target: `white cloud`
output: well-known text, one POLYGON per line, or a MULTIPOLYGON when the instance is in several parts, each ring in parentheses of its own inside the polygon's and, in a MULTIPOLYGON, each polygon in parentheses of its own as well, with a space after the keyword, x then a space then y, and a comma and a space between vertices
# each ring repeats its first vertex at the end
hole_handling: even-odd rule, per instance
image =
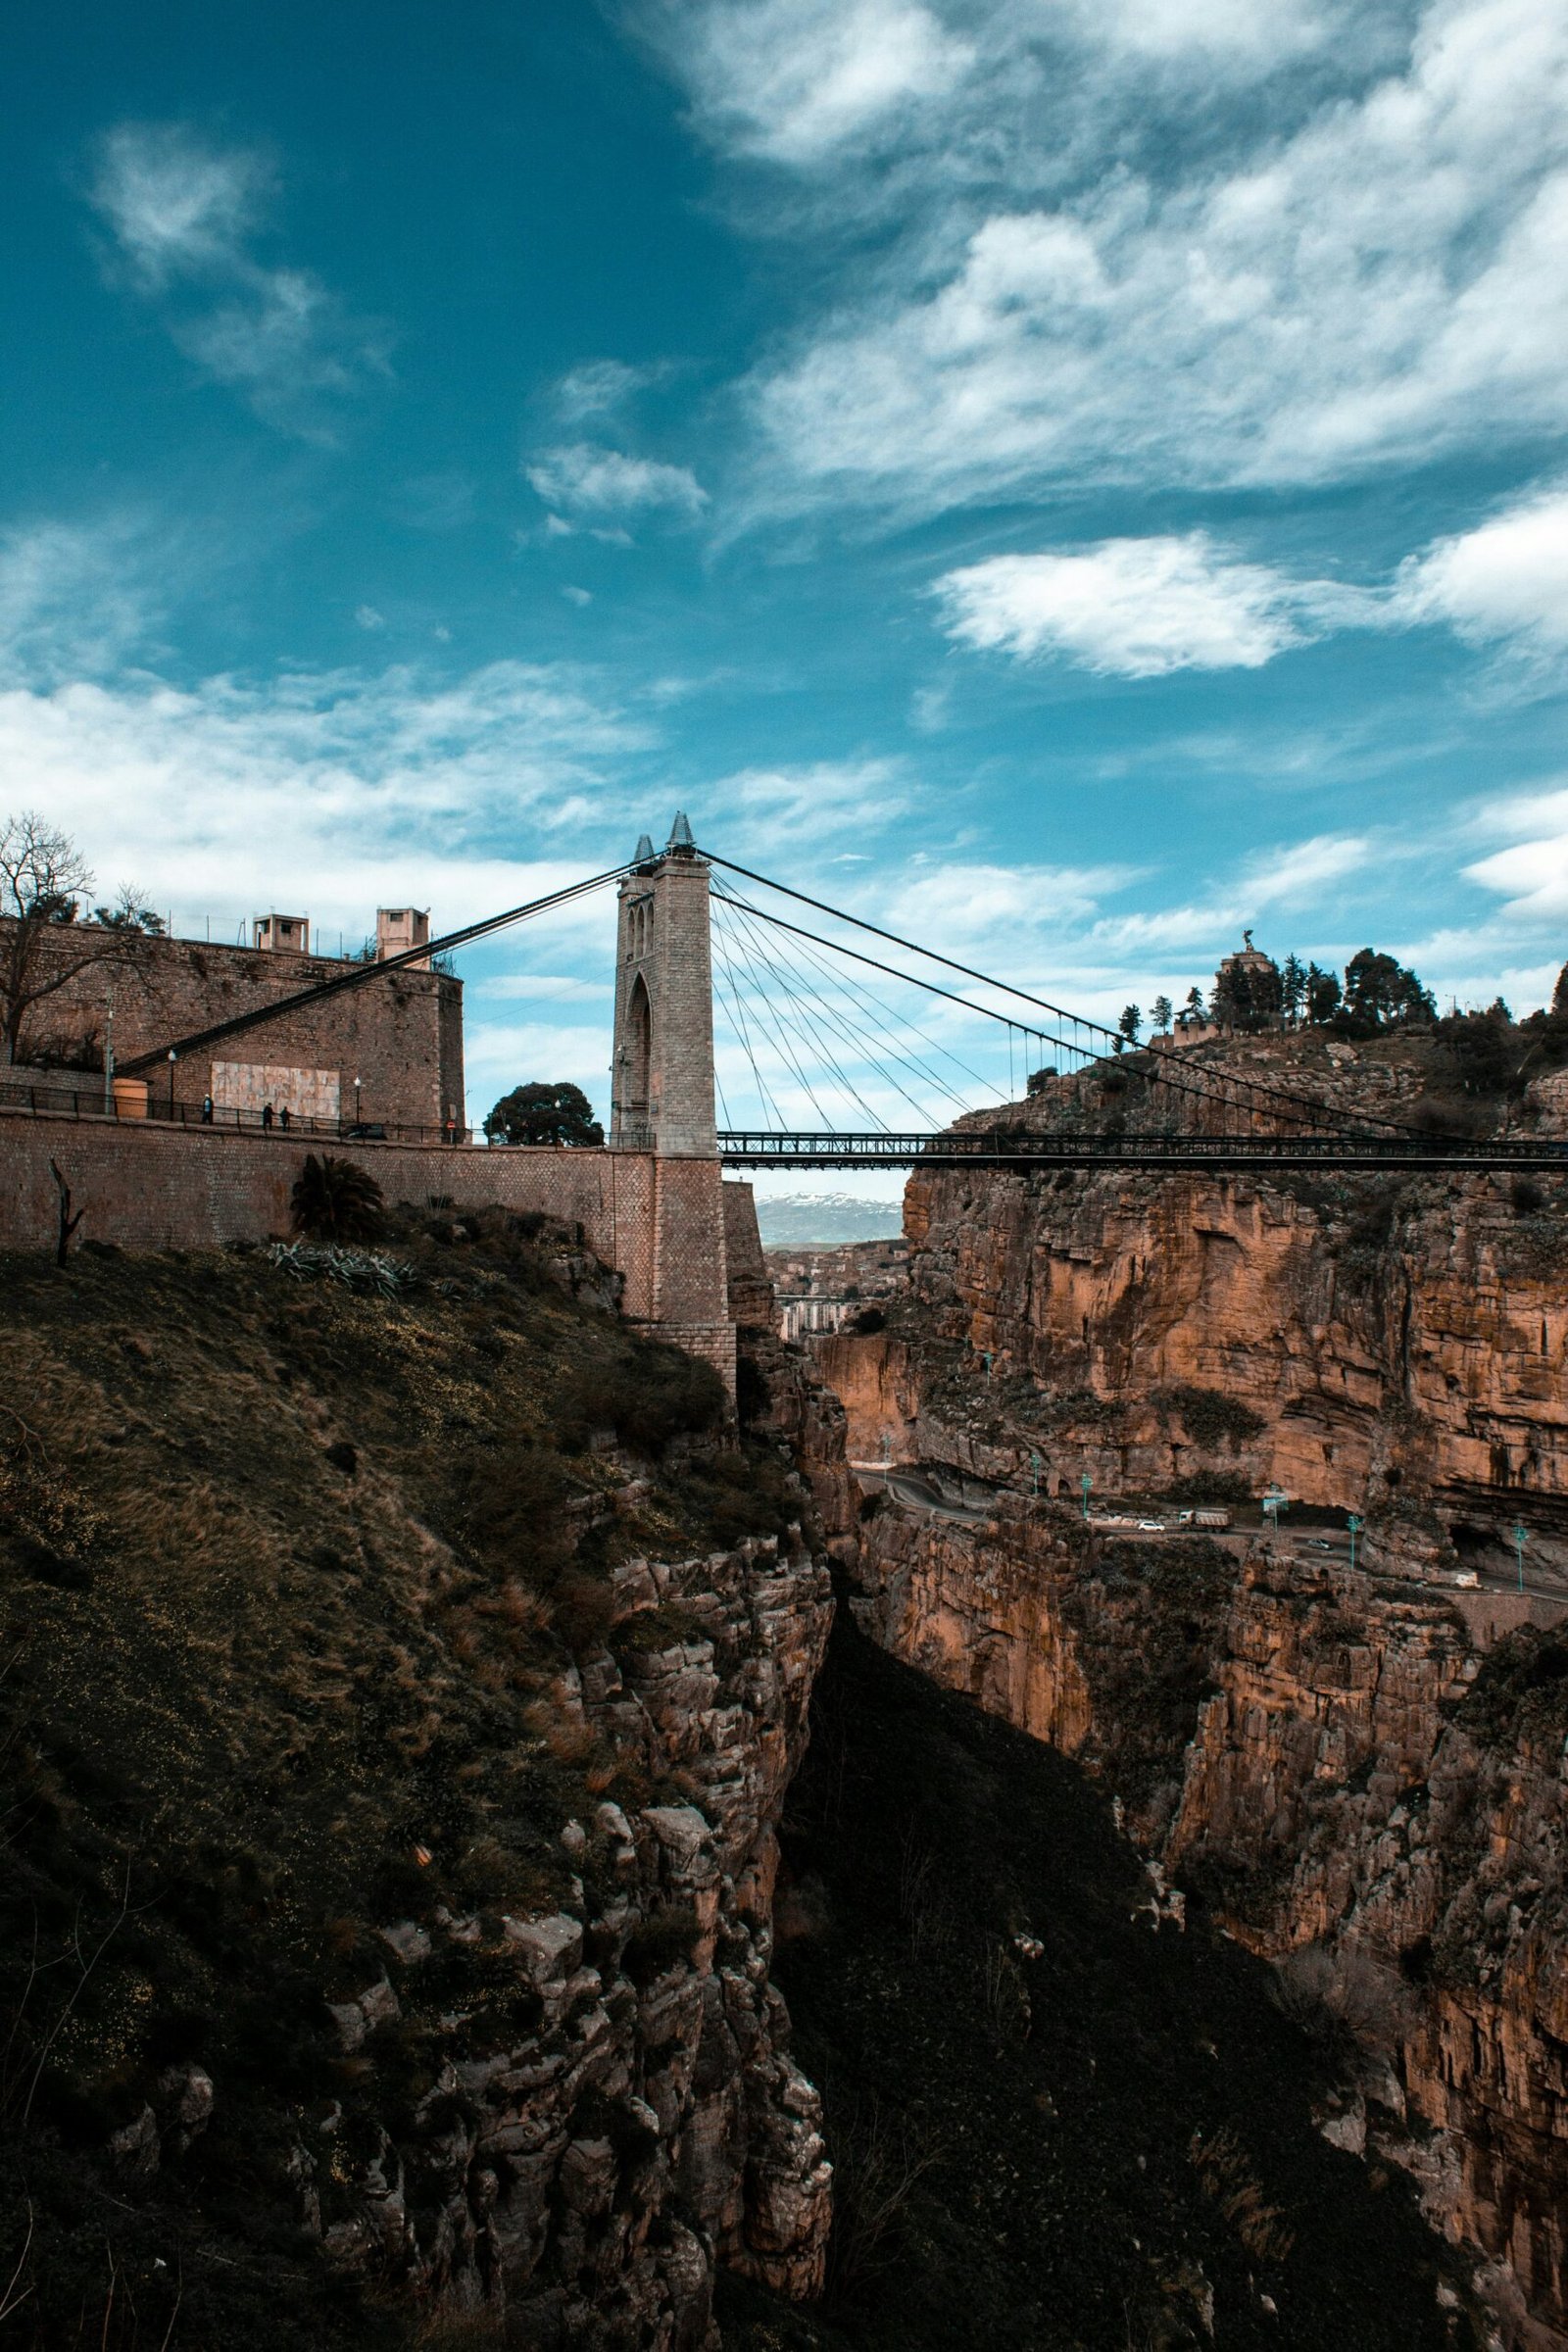
POLYGON ((1509 845, 1464 867, 1466 878, 1503 899, 1499 915, 1509 925, 1561 924, 1568 915, 1568 787, 1560 785, 1500 797, 1478 809, 1472 829, 1484 835, 1502 836, 1509 845))
POLYGON ((1502 646, 1534 666, 1559 664, 1568 651, 1568 490, 1552 488, 1505 510, 1470 531, 1443 540, 1401 567, 1395 598, 1399 615, 1408 622, 1446 622, 1470 645, 1502 646))
POLYGON ((268 160, 251 150, 214 148, 179 124, 123 123, 100 140, 90 199, 115 238, 119 256, 138 291, 158 301, 172 340, 206 374, 240 391, 260 416, 280 428, 312 439, 324 437, 322 398, 355 390, 387 368, 385 330, 350 317, 334 294, 310 270, 262 264, 253 254, 275 176, 268 160))
POLYGON ((593 601, 591 592, 577 585, 566 584, 562 587, 562 594, 564 598, 580 608, 588 606, 593 601))
POLYGON ((1241 931, 1268 914, 1297 909, 1319 917, 1324 895, 1334 884, 1343 886, 1335 895, 1336 919, 1342 910, 1346 885, 1387 860, 1390 850, 1364 836, 1326 835, 1253 854, 1232 874, 1216 884, 1201 901, 1102 919, 1095 927, 1094 938, 1102 949, 1119 956, 1191 949, 1211 956, 1239 945, 1241 931))
POLYGON ((969 42, 949 32, 934 13, 914 0, 719 0, 719 4, 676 19, 672 39, 693 85, 698 112, 715 137, 747 154, 794 167, 813 162, 832 150, 862 143, 923 103, 946 96, 962 78, 975 59, 969 42))
POLYGON ((989 159, 973 124, 953 125, 962 161, 932 174, 936 192, 889 262, 852 252, 840 306, 751 387, 760 436, 758 506, 850 495, 915 512, 1065 479, 1272 483, 1328 481, 1375 465, 1561 429, 1568 413, 1568 12, 1537 0, 1431 0, 1400 68, 1349 92, 1303 81, 1304 112, 1289 128, 1238 119, 1139 168, 1141 80, 1096 85, 1093 119, 1066 120, 1051 152, 1061 185, 1040 187, 1041 164, 999 125, 989 159))
POLYGON ((363 604, 356 609, 354 617, 358 625, 368 632, 378 632, 386 626, 385 617, 377 609, 368 604, 363 604))
POLYGON ((936 585, 953 638, 974 649, 1005 652, 1023 658, 1059 653, 1100 674, 1149 678, 1183 668, 1257 667, 1303 637, 1290 612, 1290 585, 1276 571, 1223 555, 1200 532, 1188 535, 1110 540, 1075 553, 999 556, 947 573, 936 585))
POLYGON ((737 771, 714 782, 700 797, 701 822, 695 807, 692 819, 701 843, 705 828, 724 843, 745 842, 753 855, 767 846, 821 838, 858 829, 872 834, 907 809, 914 790, 900 760, 871 758, 737 771))
POLYGON ((548 507, 580 515, 612 514, 642 510, 669 510, 690 517, 702 512, 708 497, 689 468, 635 457, 593 444, 579 443, 541 451, 525 469, 531 486, 548 507))
POLYGON ((1446 538, 1404 561, 1390 582, 1368 586, 1294 576, 1217 546, 1203 532, 1109 540, 1077 550, 989 558, 946 573, 933 585, 950 637, 967 648, 1029 660, 1057 655, 1102 675, 1155 677, 1182 668, 1258 667, 1280 653, 1343 628, 1394 629, 1446 624, 1466 644, 1505 656, 1515 682, 1554 684, 1568 656, 1568 490, 1553 486, 1515 503, 1468 531, 1446 538))
POLYGON ((208 271, 228 272, 243 262, 245 243, 273 178, 270 165, 256 151, 215 151, 180 126, 125 123, 110 131, 100 144, 91 196, 130 264, 149 286, 158 287, 178 276, 208 271))
POLYGON ((596 980, 577 975, 523 971, 484 977, 471 985, 471 992, 491 999, 564 1002, 601 1002, 613 997, 613 980, 607 976, 596 980))
MULTIPOLYGON (((151 583, 155 568, 146 531, 127 519, 89 526, 46 522, 0 531, 0 681, 25 677, 53 681, 79 674, 100 675, 144 642, 156 610, 151 583)), ((173 553, 167 547, 160 552, 165 575, 173 553)))
POLYGON ((957 859, 944 860, 901 882, 885 902, 887 911, 878 917, 894 930, 918 941, 980 944, 997 956, 999 940, 1007 940, 1009 954, 1043 925, 1081 924, 1095 916, 1102 899, 1127 886, 1136 876, 1136 868, 1108 866, 1079 868, 1036 865, 1023 861, 1005 866, 957 859))
POLYGON ((633 366, 612 358, 580 364, 560 379, 554 389, 554 404, 559 414, 572 422, 591 416, 614 416, 627 407, 639 391, 662 380, 668 371, 665 363, 656 362, 633 366))
POLYGON ((569 844, 598 816, 630 833, 617 780, 628 760, 655 741, 650 723, 607 697, 603 678, 579 669, 503 662, 444 682, 405 668, 284 675, 264 682, 216 677, 184 689, 150 676, 106 686, 78 680, 47 692, 18 687, 0 694, 0 766, 28 782, 25 795, 75 835, 100 876, 135 875, 164 906, 236 920, 264 901, 304 904, 317 918, 358 935, 376 903, 437 903, 437 923, 451 924, 521 900, 584 870, 569 844))

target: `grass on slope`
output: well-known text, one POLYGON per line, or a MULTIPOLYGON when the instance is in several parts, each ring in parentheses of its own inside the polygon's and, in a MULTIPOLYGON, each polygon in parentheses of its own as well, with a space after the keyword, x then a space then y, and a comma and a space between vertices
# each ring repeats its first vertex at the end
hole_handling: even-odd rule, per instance
POLYGON ((397 1965, 377 1931, 401 1919, 547 1907, 564 1887, 559 1828, 604 1793, 641 1803, 657 1791, 564 1719, 553 1687, 573 1652, 602 1642, 609 1566, 632 1552, 689 1556, 799 1513, 777 1457, 725 1436, 717 1379, 694 1360, 636 1339, 603 1303, 598 1271, 561 1241, 501 1214, 403 1222, 388 1244, 419 1279, 397 1299, 291 1280, 258 1252, 142 1258, 82 1250, 63 1274, 33 1256, 0 1261, 6 1308, 0 1339, 0 2307, 15 2265, 7 2341, 36 2352, 164 2345, 274 2351, 407 2341, 409 2321, 332 2278, 298 2231, 288 2155, 334 2099, 368 2146, 381 2122, 402 2133, 455 2038, 441 2012, 463 2010, 473 2048, 506 2045, 516 1970, 488 1968, 482 1943, 459 1985, 433 1964, 405 1988, 405 2019, 373 2072, 339 2049, 326 2010, 397 1965), (108 2136, 169 2099, 169 2070, 194 2064, 217 2084, 210 2128, 153 2173, 106 2160, 108 2136))
POLYGON ((1113 1830, 1107 1802, 1075 1765, 876 1650, 841 1615, 817 1692, 812 1743, 786 1814, 776 1976, 792 2006, 799 2061, 822 2089, 839 2188, 829 2301, 821 2314, 795 2313, 733 2281, 722 2302, 730 2352, 1158 2352, 1218 2342, 1233 2352, 1424 2352, 1478 2344, 1469 2318, 1438 2297, 1460 2292, 1460 2274, 1418 2217, 1405 2180, 1329 2148, 1314 2128, 1315 2059, 1269 1998, 1270 1971, 1198 1922, 1152 1928, 1145 1871, 1113 1830))

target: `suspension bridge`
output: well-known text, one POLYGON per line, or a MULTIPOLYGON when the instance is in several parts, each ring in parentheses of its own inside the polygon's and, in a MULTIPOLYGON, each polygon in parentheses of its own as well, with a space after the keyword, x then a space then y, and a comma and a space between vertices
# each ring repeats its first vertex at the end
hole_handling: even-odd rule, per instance
POLYGON ((1243 1045, 1205 1055, 1161 1039, 1140 1048, 1102 1020, 696 844, 682 815, 662 853, 644 835, 630 860, 371 963, 356 963, 295 993, 162 1044, 120 1065, 123 1074, 150 1073, 438 956, 454 954, 613 889, 619 898, 610 1149, 716 1159, 730 1168, 857 1168, 968 1165, 1028 1169, 1129 1168, 1167 1172, 1361 1169, 1444 1172, 1555 1170, 1568 1165, 1568 1141, 1523 1134, 1482 1140, 1349 1108, 1242 1063, 1243 1045))

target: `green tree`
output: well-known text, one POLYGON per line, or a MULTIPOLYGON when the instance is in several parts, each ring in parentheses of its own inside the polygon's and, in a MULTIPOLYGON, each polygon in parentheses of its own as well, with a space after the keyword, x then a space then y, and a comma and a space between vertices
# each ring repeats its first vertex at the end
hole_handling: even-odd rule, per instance
POLYGON ((1436 1016, 1435 1002, 1413 971, 1401 966, 1394 956, 1365 948, 1348 961, 1345 973, 1344 1006, 1348 1014, 1381 1028, 1415 1020, 1433 1020, 1436 1016))
POLYGON ((1287 1020, 1294 1024, 1299 1019, 1306 998, 1307 972, 1294 953, 1287 956, 1281 972, 1281 1005, 1287 1020))
POLYGON ((1140 1006, 1135 1004, 1130 1004, 1122 1009, 1117 1026, 1120 1035, 1128 1044, 1136 1045, 1143 1025, 1143 1014, 1140 1006))
POLYGON ((1193 1022, 1204 1022, 1207 1017, 1206 1004, 1202 990, 1195 984, 1189 991, 1185 1004, 1184 1010, 1193 1022))
POLYGON ((1170 1000, 1161 993, 1152 1001, 1150 1017, 1154 1034, 1161 1034, 1169 1030, 1171 1024, 1173 1009, 1170 1000))
POLYGON ((97 926, 116 931, 132 931, 152 937, 163 937, 166 932, 166 923, 145 901, 138 892, 128 887, 122 887, 114 907, 100 906, 94 908, 92 919, 97 926))
POLYGON ((1309 1023, 1319 1026, 1331 1019, 1340 1006, 1342 996, 1341 984, 1338 975, 1331 969, 1320 967, 1313 962, 1307 966, 1305 997, 1306 1016, 1309 1023))
POLYGON ((528 1082, 501 1098, 483 1123, 483 1132, 491 1144, 582 1147, 603 1147, 605 1134, 581 1089, 570 1083, 528 1082))

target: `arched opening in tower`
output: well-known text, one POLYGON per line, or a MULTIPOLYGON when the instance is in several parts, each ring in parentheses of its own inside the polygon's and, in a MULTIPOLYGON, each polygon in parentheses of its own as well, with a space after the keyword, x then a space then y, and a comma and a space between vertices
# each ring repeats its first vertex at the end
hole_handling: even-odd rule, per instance
POLYGON ((634 978, 627 1005, 627 1039, 630 1056, 627 1077, 627 1111, 630 1122, 639 1125, 646 1124, 649 1117, 650 1079, 652 1051, 651 1032, 651 1005, 645 981, 640 973, 634 978))

